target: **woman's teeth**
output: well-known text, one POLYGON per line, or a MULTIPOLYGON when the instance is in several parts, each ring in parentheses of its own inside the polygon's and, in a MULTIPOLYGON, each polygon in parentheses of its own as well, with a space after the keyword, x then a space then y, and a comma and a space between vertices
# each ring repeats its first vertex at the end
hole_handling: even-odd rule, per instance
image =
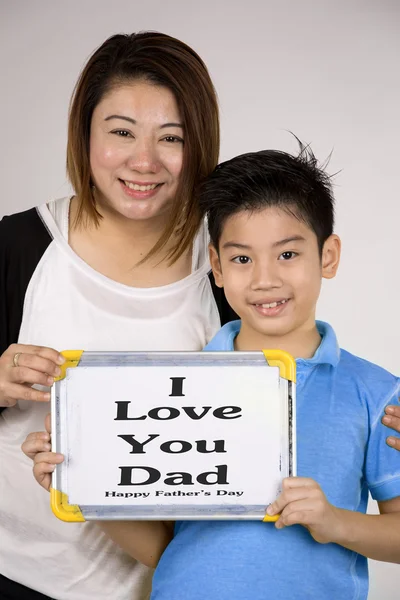
POLYGON ((143 192, 152 190, 156 188, 158 184, 157 183, 149 185, 140 185, 126 181, 124 181, 125 185, 131 189, 137 191, 141 191, 143 192))

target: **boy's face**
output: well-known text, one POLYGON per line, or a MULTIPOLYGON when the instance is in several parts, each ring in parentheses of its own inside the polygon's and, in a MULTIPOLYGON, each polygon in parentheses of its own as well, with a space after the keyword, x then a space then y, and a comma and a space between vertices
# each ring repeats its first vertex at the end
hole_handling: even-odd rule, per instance
POLYGON ((276 207, 253 211, 243 211, 233 215, 224 224, 219 246, 219 257, 214 247, 210 248, 211 261, 217 285, 224 288, 228 302, 242 320, 241 337, 246 337, 246 345, 253 345, 255 349, 262 346, 263 338, 271 336, 281 338, 305 331, 315 330, 315 309, 321 286, 321 277, 331 278, 336 275, 340 254, 340 239, 334 234, 325 243, 321 259, 316 235, 306 224, 276 207))

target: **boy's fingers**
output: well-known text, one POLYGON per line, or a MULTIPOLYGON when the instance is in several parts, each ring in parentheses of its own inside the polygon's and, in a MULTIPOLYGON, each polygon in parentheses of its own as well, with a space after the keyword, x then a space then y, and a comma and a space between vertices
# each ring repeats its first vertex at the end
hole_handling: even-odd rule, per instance
POLYGON ((25 455, 33 460, 36 454, 46 452, 51 450, 51 445, 49 442, 49 437, 47 433, 48 440, 42 438, 43 434, 39 433, 30 434, 22 445, 21 448, 25 455))
POLYGON ((33 473, 35 478, 38 483, 48 491, 49 491, 52 477, 51 476, 55 468, 55 464, 43 463, 39 463, 34 465, 33 469, 33 473))
POLYGON ((45 428, 48 434, 51 434, 51 415, 49 412, 46 416, 45 421, 45 428))
POLYGON ((300 477, 288 477, 283 479, 282 486, 283 490, 303 487, 312 488, 320 488, 316 481, 310 478, 300 477))
POLYGON ((35 465, 41 464, 44 463, 52 465, 61 463, 64 459, 63 455, 61 454, 56 453, 52 452, 38 452, 34 457, 34 461, 35 465))
POLYGON ((320 494, 320 487, 313 479, 297 477, 284 478, 282 485, 282 492, 278 498, 267 508, 267 514, 271 516, 276 514, 282 512, 287 505, 296 501, 311 497, 320 494))
POLYGON ((308 524, 312 515, 313 507, 310 506, 310 502, 306 499, 301 500, 290 503, 283 511, 275 525, 277 528, 281 528, 284 526, 289 526, 295 524, 308 524))
POLYGON ((280 513, 284 511, 285 507, 291 504, 304 499, 310 497, 310 492, 309 488, 305 487, 290 489, 285 491, 269 506, 267 510, 267 514, 271 516, 280 513))

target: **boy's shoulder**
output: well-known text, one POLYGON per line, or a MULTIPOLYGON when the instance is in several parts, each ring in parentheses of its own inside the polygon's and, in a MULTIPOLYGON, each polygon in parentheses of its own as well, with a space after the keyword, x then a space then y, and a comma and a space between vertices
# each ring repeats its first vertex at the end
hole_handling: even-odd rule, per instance
POLYGON ((384 368, 363 358, 355 355, 344 349, 340 349, 340 358, 338 366, 340 375, 354 379, 366 388, 375 388, 378 386, 400 386, 400 378, 391 373, 384 368))
POLYGON ((355 355, 341 348, 340 353, 340 360, 338 366, 338 377, 342 384, 350 390, 357 390, 357 395, 364 400, 368 408, 369 412, 380 414, 386 405, 396 402, 400 395, 400 379, 382 367, 369 361, 355 355))
POLYGON ((214 336, 209 343, 205 346, 204 351, 234 351, 234 340, 240 330, 241 322, 239 319, 234 321, 230 321, 221 327, 220 329, 214 336))

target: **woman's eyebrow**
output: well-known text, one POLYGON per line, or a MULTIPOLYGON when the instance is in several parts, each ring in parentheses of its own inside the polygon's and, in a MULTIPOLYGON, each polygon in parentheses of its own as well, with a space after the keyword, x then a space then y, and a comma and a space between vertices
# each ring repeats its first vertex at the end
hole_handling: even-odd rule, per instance
MULTIPOLYGON (((136 120, 130 117, 122 115, 110 115, 103 120, 108 121, 112 119, 118 119, 127 121, 135 125, 138 124, 136 120)), ((173 127, 177 127, 183 129, 183 124, 175 122, 170 122, 160 125, 160 129, 164 128, 173 127)))
POLYGON ((108 121, 112 119, 118 119, 125 120, 133 124, 137 124, 137 121, 134 119, 133 118, 121 115, 110 115, 103 120, 108 121))
POLYGON ((183 129, 183 124, 174 122, 168 122, 170 123, 166 123, 160 126, 160 128, 177 127, 183 129))

